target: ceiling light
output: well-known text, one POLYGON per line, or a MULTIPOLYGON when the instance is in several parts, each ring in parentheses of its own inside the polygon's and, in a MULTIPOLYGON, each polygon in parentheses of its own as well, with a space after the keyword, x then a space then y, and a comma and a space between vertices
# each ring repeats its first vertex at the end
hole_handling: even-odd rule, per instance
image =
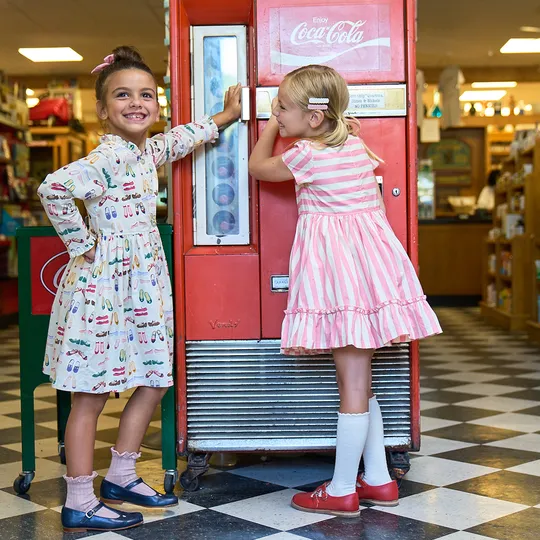
POLYGON ((459 97, 460 101, 498 101, 508 93, 504 90, 485 90, 483 91, 466 91, 459 97))
POLYGON ((49 48, 19 48, 18 52, 29 59, 34 62, 62 62, 79 61, 84 60, 82 56, 69 47, 53 47, 49 48))
POLYGON ((29 109, 35 106, 40 102, 39 98, 34 97, 30 97, 26 99, 26 103, 29 109))
POLYGON ((522 26, 521 28, 520 26, 520 31, 524 32, 535 33, 540 33, 540 29, 539 27, 527 26, 522 26))
POLYGON ((33 89, 27 88, 26 91, 26 96, 34 96, 35 93, 33 89))
POLYGON ((506 54, 529 53, 540 53, 540 38, 510 38, 506 43, 500 50, 500 52, 506 54))
POLYGON ((472 88, 498 88, 496 89, 505 88, 514 88, 517 86, 517 82, 513 81, 505 81, 501 82, 472 82, 472 88))

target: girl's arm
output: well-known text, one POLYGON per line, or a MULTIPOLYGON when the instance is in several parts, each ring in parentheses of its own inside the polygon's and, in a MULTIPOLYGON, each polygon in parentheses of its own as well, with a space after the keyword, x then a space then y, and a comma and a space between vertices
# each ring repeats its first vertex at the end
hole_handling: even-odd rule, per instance
POLYGON ((241 113, 241 86, 237 85, 228 89, 224 97, 224 110, 212 117, 203 117, 200 121, 174 127, 166 133, 159 134, 149 139, 147 148, 151 152, 155 166, 158 168, 166 162, 179 160, 192 152, 199 146, 217 139, 219 135, 218 130, 226 126, 239 118, 241 113))
POLYGON ((107 183, 103 176, 112 175, 109 165, 109 161, 100 153, 91 153, 90 155, 59 170, 47 176, 37 190, 44 208, 53 226, 66 246, 70 258, 86 254, 93 248, 96 240, 85 225, 84 220, 73 199, 90 200, 99 198, 104 194, 107 188, 107 183))
POLYGON ((293 179, 294 177, 290 170, 284 163, 281 155, 276 156, 272 156, 272 153, 275 141, 279 128, 276 118, 272 115, 256 144, 249 158, 249 173, 255 178, 262 181, 281 182, 293 179))

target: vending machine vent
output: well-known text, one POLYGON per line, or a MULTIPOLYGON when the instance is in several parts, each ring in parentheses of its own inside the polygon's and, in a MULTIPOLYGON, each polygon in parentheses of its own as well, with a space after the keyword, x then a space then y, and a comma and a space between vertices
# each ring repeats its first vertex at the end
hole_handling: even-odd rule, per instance
MULTIPOLYGON (((186 343, 188 447, 191 452, 220 451, 311 450, 332 448, 335 444, 337 413, 339 402, 334 365, 330 355, 293 357, 281 355, 279 340, 257 341, 199 341, 186 343)), ((405 343, 377 350, 373 362, 373 389, 377 396, 383 413, 386 447, 411 446, 410 359, 410 347, 405 343)))

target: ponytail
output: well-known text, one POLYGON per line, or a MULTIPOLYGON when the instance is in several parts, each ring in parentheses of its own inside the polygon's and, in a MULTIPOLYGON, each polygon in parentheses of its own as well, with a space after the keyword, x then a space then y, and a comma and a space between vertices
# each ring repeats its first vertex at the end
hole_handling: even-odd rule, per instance
POLYGON ((368 147, 363 140, 360 135, 361 127, 360 121, 356 118, 347 118, 346 121, 348 125, 349 133, 361 139, 367 154, 371 158, 381 163, 385 163, 383 159, 378 156, 372 151, 368 147))

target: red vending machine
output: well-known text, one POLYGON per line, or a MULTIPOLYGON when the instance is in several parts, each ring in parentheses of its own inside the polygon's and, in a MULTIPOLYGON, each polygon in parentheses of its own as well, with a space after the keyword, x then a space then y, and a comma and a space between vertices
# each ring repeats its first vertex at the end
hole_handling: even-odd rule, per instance
MULTIPOLYGON (((212 0, 170 0, 172 125, 176 125, 221 110, 224 90, 239 80, 244 86, 242 120, 223 131, 218 143, 200 149, 193 157, 174 165, 174 240, 177 346, 178 453, 188 455, 188 470, 180 477, 184 489, 196 489, 210 452, 254 452, 328 450, 335 446, 336 413, 339 400, 331 356, 287 357, 280 354, 279 336, 288 290, 288 261, 297 218, 293 183, 259 183, 247 175, 248 154, 270 115, 270 104, 284 75, 299 66, 315 63, 331 65, 347 79, 351 96, 348 115, 360 118, 363 136, 369 147, 386 161, 378 170, 390 223, 415 264, 417 260, 416 229, 415 0, 238 0, 225 3, 212 0)), ((373 361, 373 385, 382 407, 391 469, 400 477, 408 470, 408 450, 419 448, 418 346, 402 344, 378 350, 373 361)), ((281 152, 291 141, 277 139, 275 151, 281 152)))

